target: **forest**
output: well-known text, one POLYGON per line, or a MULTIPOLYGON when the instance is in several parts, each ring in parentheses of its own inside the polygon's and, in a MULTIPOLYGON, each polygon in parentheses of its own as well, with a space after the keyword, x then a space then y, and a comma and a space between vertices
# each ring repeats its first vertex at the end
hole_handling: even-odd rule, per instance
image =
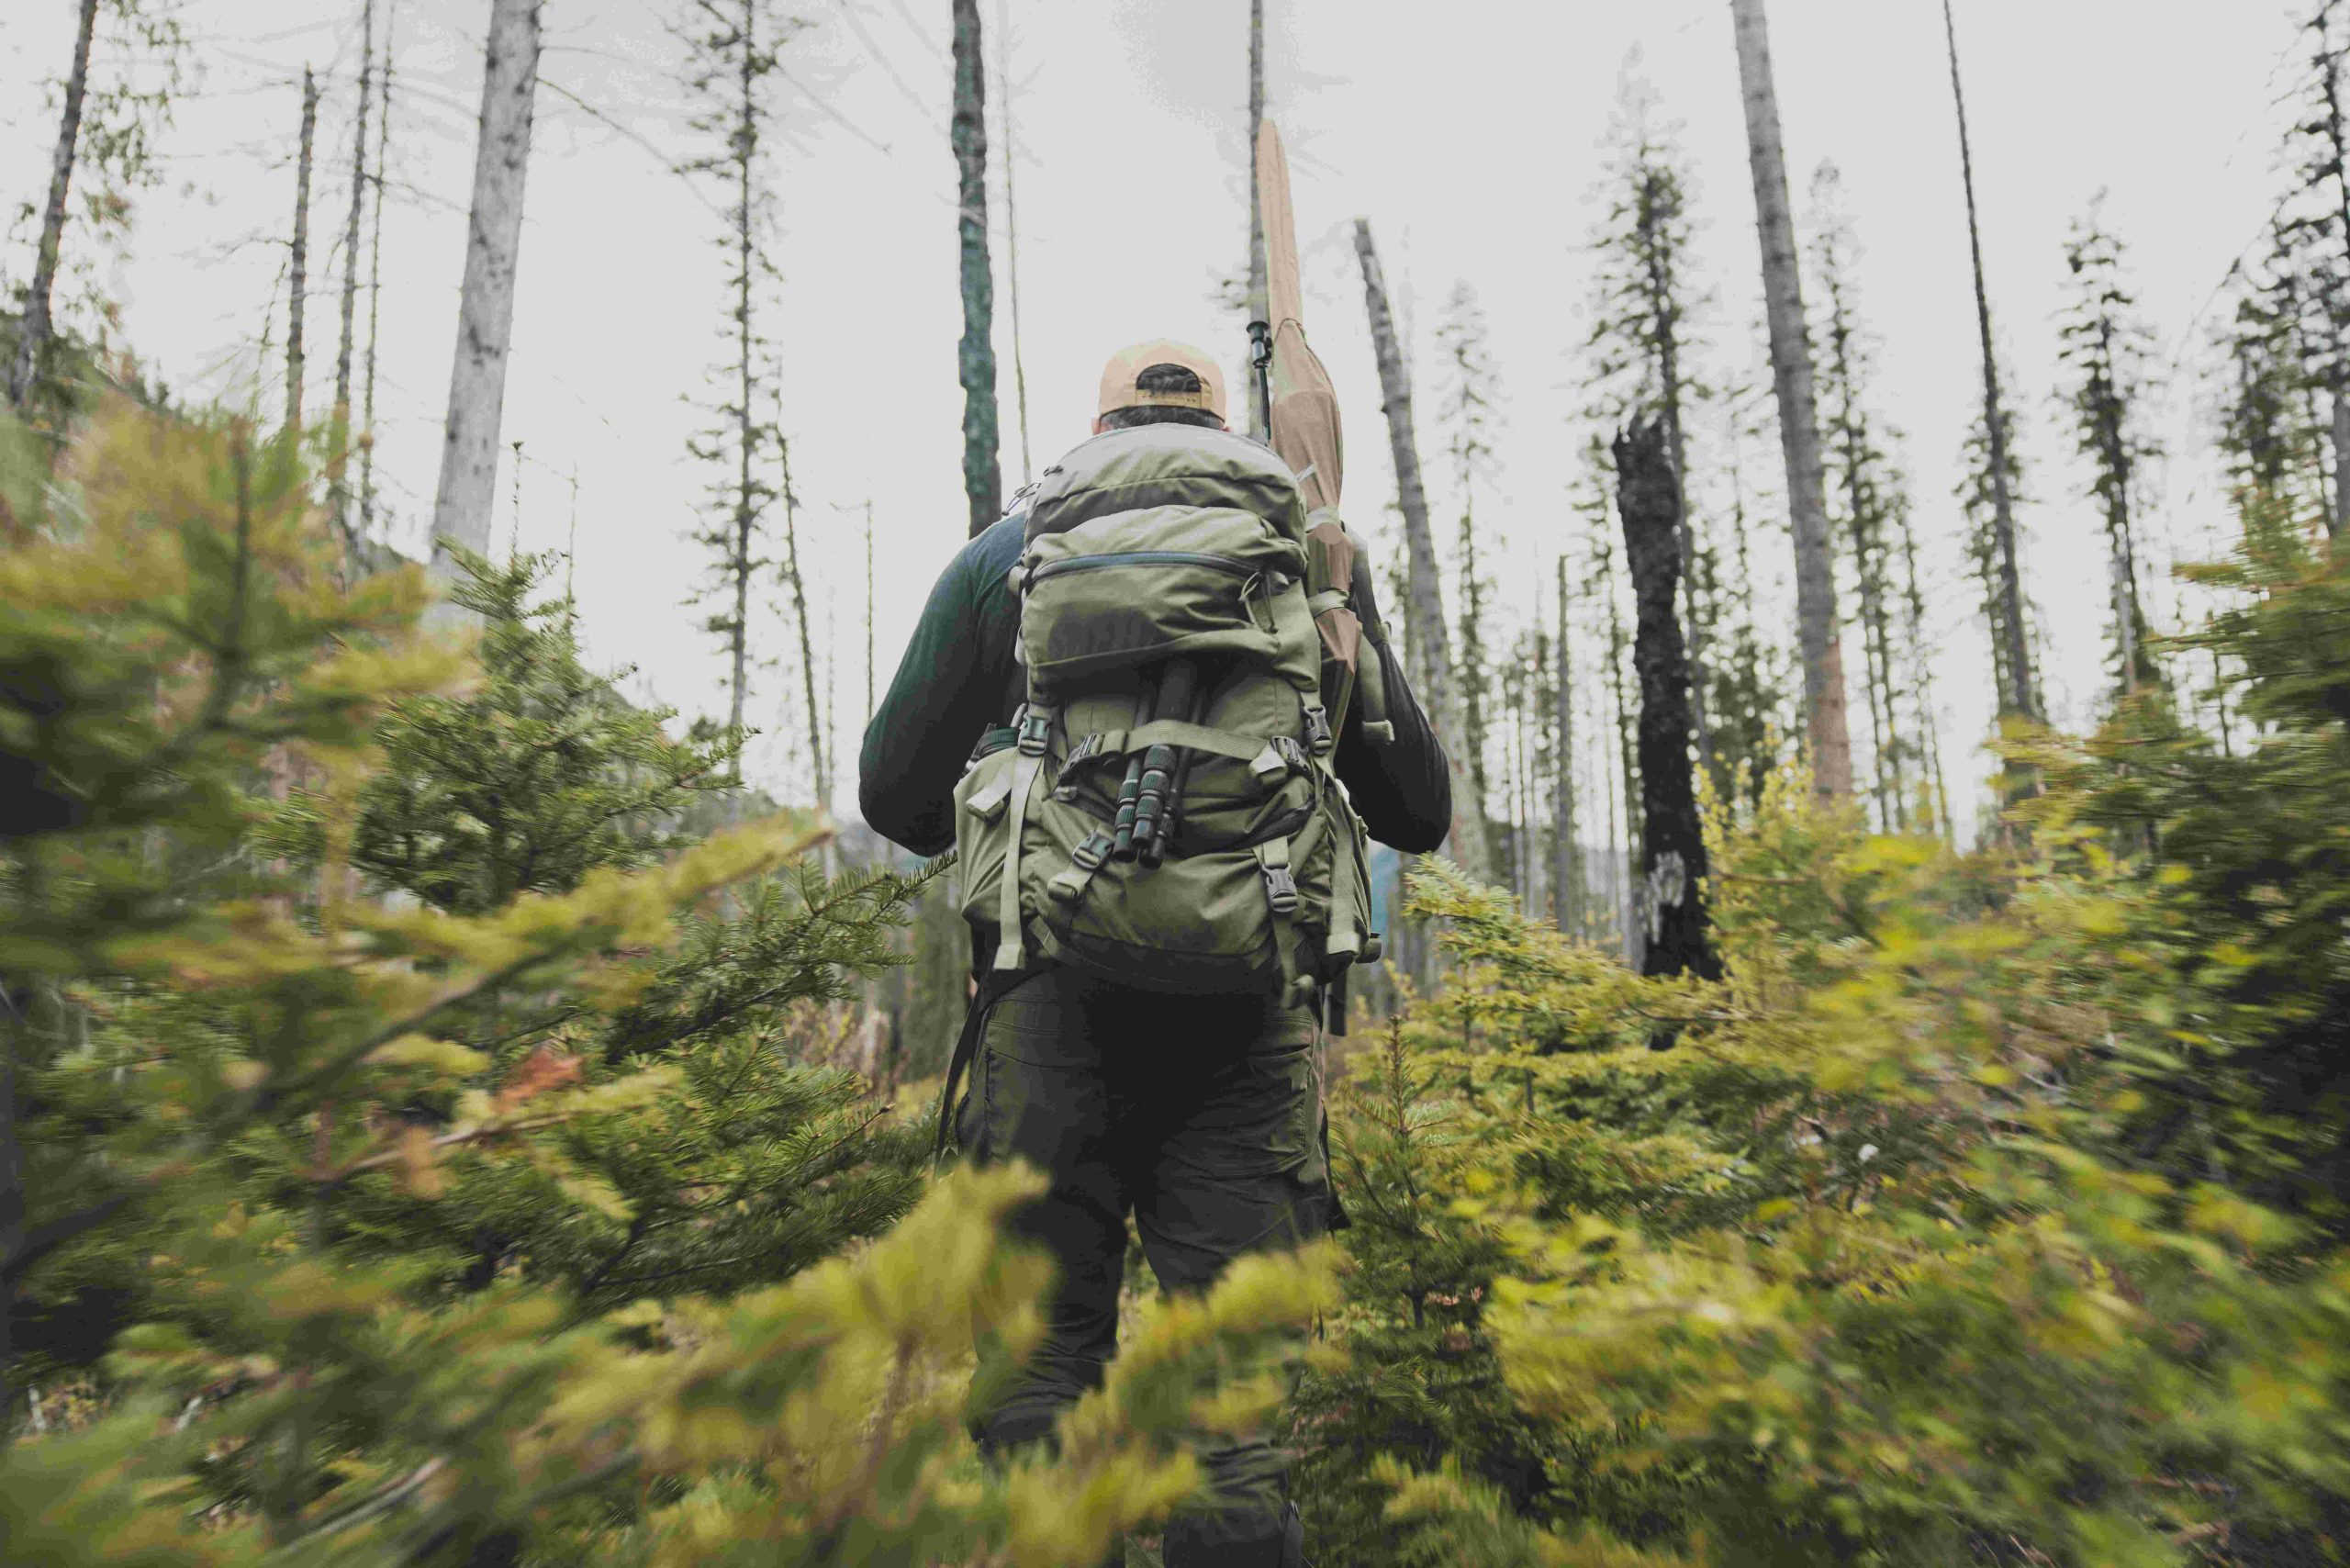
POLYGON ((2350 3, 2236 6, 2206 39, 2117 4, 2048 7, 2049 58, 1980 0, 1908 0, 1833 27, 1796 0, 1460 9, 1458 21, 1323 5, 778 0, 40 0, 0 16, 9 227, 0 271, 0 1564, 1155 1565, 1215 1442, 1263 1437, 1284 1452, 1312 1564, 2298 1566, 2350 1561, 2350 3), (1045 1336, 1054 1270, 1014 1233, 1038 1172, 938 1156, 933 1137, 975 985, 957 857, 921 858, 859 818, 856 740, 937 573, 1054 470, 1113 346, 1189 330, 1226 366, 1235 422, 1337 498, 1339 414, 1354 426, 1345 511, 1451 778, 1445 847, 1368 862, 1382 946, 1313 1047, 1343 1229, 1300 1250, 1243 1257, 1207 1292, 1164 1294, 1130 1239, 1114 1361, 1042 1445, 983 1455, 968 1428, 1045 1336), (1295 462, 1289 354, 1312 362, 1329 442, 1295 462), (2060 68, 2091 107, 2132 117, 2041 146, 2060 68), (1255 397, 1248 323, 1267 323, 1282 399, 1255 397))

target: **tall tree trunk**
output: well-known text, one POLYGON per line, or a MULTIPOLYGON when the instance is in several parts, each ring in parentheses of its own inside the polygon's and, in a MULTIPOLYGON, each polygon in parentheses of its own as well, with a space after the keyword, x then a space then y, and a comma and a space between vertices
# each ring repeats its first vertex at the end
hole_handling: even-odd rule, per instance
POLYGON ((1951 0, 1943 0, 1946 35, 1960 144, 1982 364, 1983 401, 1994 516, 1997 582, 2002 610, 1998 634, 2003 639, 2002 656, 2009 671, 2009 700, 2017 716, 2036 721, 2041 714, 2027 644, 2011 489, 2009 480, 2008 433, 2001 397, 1983 258, 1971 151, 1951 0))
POLYGON ((984 62, 978 0, 953 0, 954 95, 949 136, 958 172, 959 279, 963 311, 963 331, 958 349, 958 378, 966 398, 963 423, 963 467, 970 537, 976 538, 1002 516, 996 366, 992 343, 992 289, 987 214, 984 62))
POLYGON ((303 80, 303 105, 297 163, 297 191, 290 263, 285 427, 297 432, 302 429, 304 384, 306 376, 305 341, 310 196, 319 95, 311 69, 306 66, 303 80))
POLYGON ((52 298, 62 248, 62 240, 83 116, 98 0, 81 0, 76 28, 74 53, 66 82, 60 129, 53 154, 49 191, 42 213, 33 273, 19 326, 19 337, 8 380, 9 399, 18 409, 28 407, 37 387, 53 330, 52 298))
POLYGON ((1617 765, 1622 785, 1623 879, 1618 887, 1617 904, 1624 957, 1628 965, 1638 969, 1645 963, 1647 935, 1636 880, 1643 857, 1643 841, 1639 757, 1633 710, 1626 691, 1625 672, 1630 647, 1625 633, 1614 579, 1611 555, 1605 567, 1603 590, 1606 603, 1609 646, 1608 667, 1617 733, 1617 765))
POLYGON ((372 176, 373 206, 369 248, 368 319, 360 427, 359 532, 363 539, 372 536, 375 515, 375 489, 374 473, 375 408, 379 341, 383 222, 390 129, 393 64, 392 38, 393 16, 387 14, 383 61, 379 77, 376 148, 372 176))
POLYGON ((337 527, 347 543, 351 539, 351 489, 347 470, 352 401, 352 384, 364 202, 367 186, 367 132, 374 73, 374 0, 366 0, 363 6, 363 50, 352 143, 352 187, 343 239, 344 272, 341 303, 335 395, 328 465, 330 506, 337 527))
POLYGON ((1365 283, 1368 315, 1377 361, 1407 545, 1409 623, 1418 642, 1426 695, 1449 756, 1453 817, 1449 843, 1454 860, 1472 877, 1490 881, 1494 870, 1487 834, 1486 807, 1462 749, 1467 733, 1442 603, 1439 574, 1414 430, 1411 389, 1382 272, 1367 220, 1359 218, 1355 227, 1355 242, 1365 283))
MULTIPOLYGON (((1261 206, 1261 196, 1255 151, 1258 145, 1265 112, 1263 37, 1264 0, 1251 0, 1250 8, 1248 106, 1249 220, 1248 260, 1246 305, 1249 322, 1268 320, 1270 309, 1267 252, 1261 206)), ((1249 433, 1260 439, 1269 439, 1270 433, 1264 427, 1264 411, 1253 395, 1244 395, 1249 433)), ((1246 375, 1241 382, 1244 389, 1250 384, 1246 375)))
POLYGON ((865 722, 868 726, 877 709, 875 644, 875 572, 873 508, 869 497, 865 503, 864 543, 865 547, 866 589, 864 616, 866 694, 865 722))
POLYGON ((442 454, 432 522, 435 569, 451 571, 444 540, 481 553, 488 547, 524 207, 525 185, 541 52, 543 0, 491 0, 467 246, 442 454))
MULTIPOLYGON (((736 334, 737 386, 734 408, 737 464, 734 514, 728 568, 733 577, 733 599, 730 635, 730 723, 740 734, 747 694, 747 614, 758 506, 756 466, 759 441, 755 404, 757 339, 755 325, 756 265, 754 166, 757 142, 756 83, 759 52, 755 40, 756 8, 752 0, 744 0, 735 24, 738 40, 736 126, 728 146, 736 183, 734 302, 732 317, 736 334)), ((783 475, 789 484, 788 457, 783 475)))
POLYGON ((1009 301, 1012 330, 1012 347, 1024 487, 1034 479, 1022 335, 1014 170, 1016 149, 1012 111, 1009 64, 1010 27, 1008 0, 998 0, 999 111, 1002 130, 1009 301))
POLYGON ((785 571, 793 599, 800 649, 811 758, 818 805, 828 812, 831 805, 830 759, 825 740, 825 712, 817 692, 812 629, 809 614, 805 580, 800 565, 796 521, 799 500, 790 476, 789 439, 778 440, 781 454, 781 487, 786 534, 785 571))
POLYGON ((1807 726, 1815 787, 1824 796, 1841 798, 1852 793, 1852 775, 1845 688, 1810 355, 1762 0, 1732 0, 1757 214, 1774 387, 1792 518, 1799 642, 1804 667, 1807 726))
POLYGON ((2350 529, 2350 390, 2337 390, 2333 400, 2331 429, 2336 472, 2334 504, 2328 519, 2329 533, 2337 538, 2350 529))
POLYGON ((1644 419, 1618 435, 1614 444, 1627 559, 1637 607, 1634 662, 1640 686, 1639 744, 1641 788, 1643 890, 1639 901, 1648 939, 1640 971, 1651 975, 1692 973, 1716 979, 1721 970, 1710 946, 1702 880, 1708 870, 1694 785, 1688 666, 1675 610, 1676 578, 1680 569, 1678 499, 1665 431, 1660 424, 1644 419))
POLYGON ((1557 614, 1552 722, 1554 730, 1553 758, 1556 778, 1553 799, 1553 920, 1561 932, 1581 935, 1585 888, 1578 832, 1572 714, 1572 660, 1569 634, 1572 618, 1567 565, 1562 554, 1557 567, 1557 614))

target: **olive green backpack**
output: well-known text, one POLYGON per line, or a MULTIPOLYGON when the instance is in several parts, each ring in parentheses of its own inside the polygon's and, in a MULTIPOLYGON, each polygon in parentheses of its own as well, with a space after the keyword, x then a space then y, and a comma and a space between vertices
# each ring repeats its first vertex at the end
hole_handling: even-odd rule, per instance
POLYGON ((1363 642, 1349 601, 1356 548, 1333 513, 1305 514, 1294 476, 1270 448, 1228 431, 1166 424, 1107 432, 1081 444, 1044 475, 1029 505, 1024 554, 1013 571, 1026 697, 1013 726, 984 744, 956 791, 964 913, 993 946, 995 980, 1051 962, 1144 988, 1186 992, 1267 991, 1301 1004, 1353 962, 1375 958, 1364 830, 1332 773, 1330 752, 1354 693, 1363 642))

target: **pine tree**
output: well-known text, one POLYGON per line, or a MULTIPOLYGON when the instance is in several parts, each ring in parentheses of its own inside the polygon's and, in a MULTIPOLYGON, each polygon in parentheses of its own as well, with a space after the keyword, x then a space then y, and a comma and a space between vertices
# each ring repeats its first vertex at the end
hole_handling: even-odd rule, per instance
POLYGON ((2090 491, 2103 514, 2110 564, 2111 655, 2116 689, 2124 695, 2162 683, 2138 587, 2139 558, 2136 534, 2146 465, 2160 459, 2161 447, 2143 428, 2143 400, 2147 394, 2154 337, 2135 312, 2135 298, 2125 286, 2122 242, 2105 227, 2098 203, 2075 223, 2064 252, 2076 293, 2060 330, 2060 355, 2073 381, 2065 398, 2074 422, 2076 449, 2095 472, 2090 491))
POLYGON ((1997 423, 1986 425, 1979 409, 1964 445, 1964 473, 1957 493, 1970 528, 1965 550, 1982 593, 1981 606, 1991 641, 1995 697, 2002 717, 2027 715, 2036 686, 2033 646, 2025 604, 2009 590, 2020 578, 2014 570, 2015 507, 2028 498, 2010 411, 2004 404, 1996 407, 1997 423))
POLYGON ((1859 319, 1853 265, 1856 242, 1841 202, 1841 177, 1833 163, 1822 162, 1813 180, 1815 274, 1821 282, 1819 406, 1826 434, 1832 500, 1831 521, 1849 556, 1856 594, 1872 746, 1872 790, 1878 824, 1886 829, 1907 828, 1910 806, 1909 765, 1915 749, 1901 720, 1904 674, 1899 668, 1896 609, 1896 516, 1908 507, 1906 482, 1886 447, 1898 433, 1881 428, 1869 406, 1874 350, 1859 319))
MULTIPOLYGON (((1460 612, 1454 638, 1461 720, 1460 739, 1476 799, 1484 803, 1489 825, 1495 793, 1490 769, 1493 740, 1494 655, 1489 646, 1492 583, 1479 558, 1485 543, 1475 517, 1476 487, 1493 472, 1497 387, 1483 312, 1472 288, 1465 281, 1456 286, 1436 339, 1448 362, 1451 381, 1440 413, 1460 504, 1455 568, 1460 612)), ((1495 857, 1494 874, 1506 884, 1515 883, 1515 851, 1505 841, 1504 853, 1495 857)))
POLYGON ((1709 578, 1724 579, 1724 588, 1710 595, 1718 600, 1716 656, 1706 673, 1715 743, 1710 775, 1716 800, 1751 810, 1779 764, 1791 726, 1785 713, 1788 701, 1784 655, 1764 633, 1757 599, 1753 547, 1754 520, 1748 466, 1748 450, 1765 437, 1747 398, 1733 397, 1725 454, 1731 501, 1722 519, 1726 542, 1701 552, 1699 563, 1709 578))
MULTIPOLYGON (((1970 509, 1977 513, 1974 548, 1986 585, 1986 614, 1994 639, 2001 716, 2037 722, 2043 717, 2031 651, 2014 507, 2020 469, 2013 451, 2012 413, 2005 401, 1983 259, 1972 156, 1951 0, 1943 0, 1951 79, 1957 118, 1981 359, 1982 400, 1971 440, 1982 449, 1970 462, 1970 509)), ((2017 788, 2026 787, 2020 778, 2010 778, 2017 788)))
POLYGON ((698 598, 719 607, 704 622, 729 659, 727 724, 741 734, 750 690, 752 588, 776 564, 766 554, 766 514, 778 495, 767 467, 782 439, 766 410, 779 396, 772 343, 762 325, 779 275, 769 253, 777 223, 768 140, 776 111, 769 96, 793 23, 778 17, 769 0, 696 0, 697 30, 691 36, 686 84, 702 106, 690 126, 718 147, 684 165, 688 174, 709 177, 724 189, 723 230, 717 242, 724 262, 725 357, 714 378, 722 388, 710 409, 711 423, 688 441, 689 454, 713 470, 707 519, 692 536, 710 557, 698 598))
POLYGON ((2298 243, 2310 253, 2310 380, 2326 392, 2331 407, 2320 423, 2333 464, 2333 486, 2324 515, 2328 532, 2338 535, 2350 526, 2350 81, 2344 81, 2350 57, 2350 10, 2338 0, 2320 0, 2303 26, 2309 47, 2305 118, 2293 130, 2301 188, 2292 221, 2298 243))
MULTIPOLYGON (((1595 298, 1585 347, 1590 355, 1589 416, 1604 429, 1619 430, 1645 412, 1656 415, 1664 431, 1679 505, 1681 614, 1693 666, 1702 672, 1711 664, 1712 629, 1704 623, 1697 599, 1696 529, 1690 506, 1688 429, 1694 406, 1710 394, 1694 374, 1697 318, 1710 301, 1690 272, 1689 168, 1671 126, 1659 124, 1656 95, 1645 82, 1628 77, 1609 131, 1610 166, 1600 186, 1606 211, 1591 242, 1596 257, 1595 298)), ((1698 753, 1710 761, 1714 747, 1710 718, 1700 689, 1695 714, 1698 753)))

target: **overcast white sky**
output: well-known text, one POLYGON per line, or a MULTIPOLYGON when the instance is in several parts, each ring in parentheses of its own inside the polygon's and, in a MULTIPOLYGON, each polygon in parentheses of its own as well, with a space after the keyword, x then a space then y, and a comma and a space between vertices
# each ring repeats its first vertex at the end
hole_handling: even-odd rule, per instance
MULTIPOLYGON (((1438 8, 1370 0, 1269 0, 1269 102, 1291 145, 1312 336, 1339 386, 1349 441, 1348 513, 1380 535, 1393 488, 1349 225, 1370 216, 1420 342, 1421 445, 1445 513, 1432 330, 1456 280, 1481 293, 1505 397, 1496 491, 1479 504, 1499 527, 1505 619, 1520 623, 1567 540, 1601 140, 1627 72, 1652 82, 1691 158, 1716 381, 1762 379, 1752 211, 1727 0, 1457 0, 1438 8)), ((2132 252, 2144 309, 2177 369, 2159 421, 2172 450, 2151 545, 2158 566, 2207 550, 2218 516, 2199 374, 2220 282, 2270 212, 2296 42, 2289 0, 1960 0, 1988 272, 2031 465, 2027 579, 2042 612, 2054 716, 2079 724, 2093 711, 2105 599, 2100 536, 2053 409, 2064 233, 2098 188, 2132 252)), ((497 543, 561 548, 577 474, 577 592, 593 655, 640 670, 631 689, 691 712, 723 711, 723 662, 685 601, 700 565, 684 539, 706 483, 685 454, 721 318, 715 210, 666 168, 692 149, 670 22, 682 0, 553 0, 505 425, 525 461, 501 478, 497 543)), ((778 161, 784 284, 774 316, 820 642, 835 645, 845 801, 865 709, 863 504, 875 512, 882 680, 934 577, 963 539, 946 0, 805 0, 811 28, 789 49, 791 146, 778 161)), ((1245 249, 1246 0, 1013 0, 1008 37, 1017 134, 1024 342, 1036 467, 1083 435, 1104 353, 1148 335, 1186 337, 1237 361, 1242 333, 1211 297, 1245 249)), ((1988 665, 1951 496, 1977 372, 1953 122, 1936 0, 1776 0, 1771 9, 1779 91, 1799 213, 1812 167, 1835 158, 1863 243, 1863 307, 1881 343, 1880 406, 1905 432, 1936 593, 1934 635, 1954 795, 1983 776, 1988 665)), ((263 312, 282 319, 301 66, 322 74, 319 251, 341 228, 360 0, 185 0, 200 73, 170 140, 170 185, 141 201, 130 259, 108 273, 136 352, 182 393, 250 397, 263 312)), ((398 541, 416 549, 430 505, 453 336, 487 0, 378 0, 396 10, 395 194, 386 238, 380 466, 398 541)), ((45 86, 68 57, 70 0, 16 0, 0 14, 0 198, 36 198, 55 130, 45 86)), ((997 278, 1008 489, 1020 476, 999 178, 997 278)), ((330 400, 337 256, 311 308, 312 406, 330 400)), ((788 679, 768 671, 751 711, 772 726, 788 679)), ((18 225, 0 280, 21 281, 29 256, 18 225)), ((789 639, 778 593, 760 636, 771 652, 789 639)), ((788 790, 790 764, 771 743, 754 756, 788 790)), ((1781 535, 1763 564, 1784 593, 1781 535)), ((258 366, 274 407, 281 366, 258 366)))

